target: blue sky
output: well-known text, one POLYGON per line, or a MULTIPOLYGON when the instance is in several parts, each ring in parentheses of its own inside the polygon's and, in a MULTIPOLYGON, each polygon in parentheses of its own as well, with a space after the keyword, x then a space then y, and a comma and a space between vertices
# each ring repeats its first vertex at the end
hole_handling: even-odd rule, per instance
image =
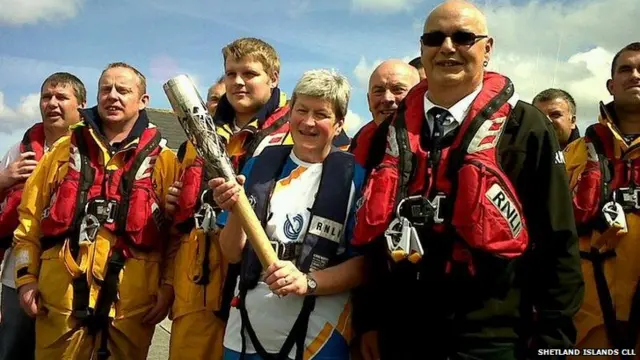
MULTIPOLYGON (((236 38, 250 36, 262 38, 274 46, 281 56, 281 88, 289 94, 302 72, 314 68, 334 68, 350 78, 353 88, 350 109, 353 113, 350 134, 370 119, 366 99, 366 80, 376 62, 391 57, 409 59, 418 54, 418 38, 428 12, 439 2, 427 0, 328 0, 323 2, 306 0, 135 0, 90 1, 86 0, 0 0, 0 97, 0 154, 19 139, 25 128, 39 119, 34 103, 42 80, 51 73, 62 70, 73 72, 86 83, 90 106, 95 104, 97 81, 101 69, 110 62, 125 61, 139 68, 147 76, 152 108, 170 108, 161 86, 168 78, 185 72, 195 79, 202 95, 223 70, 221 48, 236 38)), ((492 66, 511 77, 526 100, 549 85, 562 86, 578 93, 577 98, 588 100, 584 118, 594 118, 592 102, 606 97, 602 90, 602 73, 611 54, 631 40, 635 21, 640 15, 638 0, 588 0, 531 2, 524 0, 509 3, 487 0, 478 2, 488 16, 490 30, 497 40, 492 66), (609 10, 620 30, 598 24, 605 4, 625 10, 609 10), (558 28, 569 28, 563 44, 558 38, 558 28)))

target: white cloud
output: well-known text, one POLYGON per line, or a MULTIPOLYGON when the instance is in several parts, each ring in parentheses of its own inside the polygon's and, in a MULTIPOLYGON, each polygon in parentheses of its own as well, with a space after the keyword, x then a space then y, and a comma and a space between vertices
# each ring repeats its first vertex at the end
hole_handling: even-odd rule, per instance
POLYGON ((512 5, 503 1, 494 2, 484 8, 491 34, 495 37, 494 55, 488 67, 509 76, 514 82, 516 90, 524 101, 530 101, 539 92, 550 87, 562 88, 572 94, 577 104, 579 126, 583 134, 586 126, 597 121, 598 102, 612 100, 606 89, 606 81, 609 77, 612 58, 619 49, 638 38, 631 29, 637 28, 637 19, 640 15, 640 2, 636 0, 581 0, 569 3, 535 1, 522 5, 512 5), (601 20, 606 13, 606 21, 601 20))
POLYGON ((345 117, 344 131, 351 136, 355 134, 357 131, 363 124, 363 118, 359 115, 355 113, 350 110, 348 110, 347 114, 345 117))
POLYGON ((388 13, 406 11, 411 10, 416 3, 420 2, 420 0, 351 0, 352 10, 365 12, 388 13))
POLYGON ((0 0, 0 25, 18 25, 33 24, 42 21, 55 22, 64 20, 75 17, 81 7, 84 0, 0 0))
POLYGON ((0 91, 0 132, 10 134, 18 130, 26 128, 40 120, 39 101, 40 97, 39 93, 30 94, 21 98, 19 103, 15 109, 10 108, 5 102, 4 93, 0 91))
MULTIPOLYGON (((531 1, 524 4, 515 4, 507 0, 487 1, 477 1, 487 17, 490 33, 495 39, 493 55, 488 69, 497 71, 511 78, 522 100, 530 102, 537 93, 549 87, 561 88, 572 94, 577 104, 579 126, 583 134, 587 125, 597 121, 599 101, 609 102, 611 98, 606 88, 606 81, 610 75, 610 66, 614 54, 625 45, 638 40, 634 29, 638 29, 637 20, 640 16, 640 0, 578 0, 567 3, 563 1, 531 1)), ((373 69, 381 60, 370 62, 363 55, 354 70, 354 74, 361 84, 366 84, 373 69)))
MULTIPOLYGON (((369 64, 365 57, 366 56, 361 56, 359 63, 356 66, 353 71, 357 81, 357 86, 358 86, 364 89, 368 89, 368 84, 370 76, 377 66, 381 64, 385 60, 378 58, 369 64)), ((416 52, 416 54, 412 56, 410 55, 402 57, 401 60, 408 63, 417 56, 420 54, 416 52)))

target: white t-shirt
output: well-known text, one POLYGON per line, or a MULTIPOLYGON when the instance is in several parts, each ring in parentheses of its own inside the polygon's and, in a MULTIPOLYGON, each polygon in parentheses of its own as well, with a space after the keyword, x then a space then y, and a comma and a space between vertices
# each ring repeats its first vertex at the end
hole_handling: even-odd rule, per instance
MULTIPOLYGON (((274 189, 270 204, 271 217, 268 221, 265 229, 268 237, 285 243, 294 241, 301 242, 310 219, 310 212, 317 193, 322 172, 322 163, 311 164, 301 161, 292 152, 274 189)), ((291 295, 280 298, 271 292, 266 283, 260 281, 256 288, 248 291, 246 298, 246 307, 251 324, 262 346, 270 353, 278 353, 281 348, 301 310, 304 297, 291 295)), ((315 308, 310 317, 305 344, 307 349, 312 351, 312 356, 338 353, 348 358, 346 335, 351 313, 350 296, 349 292, 339 294, 317 297, 315 308)), ((347 250, 346 242, 351 240, 355 210, 355 196, 360 194, 364 173, 361 167, 356 167, 347 214, 343 224, 346 224, 340 252, 347 250)), ((227 325, 224 346, 239 353, 242 349, 241 326, 241 318, 238 310, 232 307, 227 325)), ((256 352, 247 334, 246 339, 246 352, 250 354, 256 352)), ((255 158, 248 161, 242 172, 249 176, 255 158)), ((222 213, 218 221, 222 226, 226 221, 226 214, 222 213)), ((295 358, 295 345, 290 353, 290 358, 295 358)))
MULTIPOLYGON (((2 269, 1 281, 3 285, 16 289, 15 280, 15 258, 12 254, 12 249, 10 246, 5 252, 2 269)), ((9 149, 5 155, 0 163, 0 168, 3 170, 9 167, 8 166, 19 158, 21 153, 20 150, 20 143, 17 143, 9 149)), ((46 145, 44 151, 48 151, 48 147, 46 145)))

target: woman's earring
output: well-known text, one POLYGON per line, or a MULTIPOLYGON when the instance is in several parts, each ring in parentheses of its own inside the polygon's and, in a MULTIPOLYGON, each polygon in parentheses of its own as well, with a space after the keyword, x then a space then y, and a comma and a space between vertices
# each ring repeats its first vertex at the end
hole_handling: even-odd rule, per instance
POLYGON ((485 60, 483 64, 484 64, 484 67, 487 67, 488 65, 488 61, 485 60))

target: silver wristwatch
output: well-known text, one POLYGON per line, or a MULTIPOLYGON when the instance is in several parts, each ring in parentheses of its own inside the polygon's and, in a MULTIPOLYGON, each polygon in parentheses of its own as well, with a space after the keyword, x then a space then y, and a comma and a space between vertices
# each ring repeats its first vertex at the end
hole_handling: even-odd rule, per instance
POLYGON ((317 283, 313 276, 310 274, 306 274, 307 284, 307 291, 306 295, 313 295, 315 292, 317 288, 317 283))

